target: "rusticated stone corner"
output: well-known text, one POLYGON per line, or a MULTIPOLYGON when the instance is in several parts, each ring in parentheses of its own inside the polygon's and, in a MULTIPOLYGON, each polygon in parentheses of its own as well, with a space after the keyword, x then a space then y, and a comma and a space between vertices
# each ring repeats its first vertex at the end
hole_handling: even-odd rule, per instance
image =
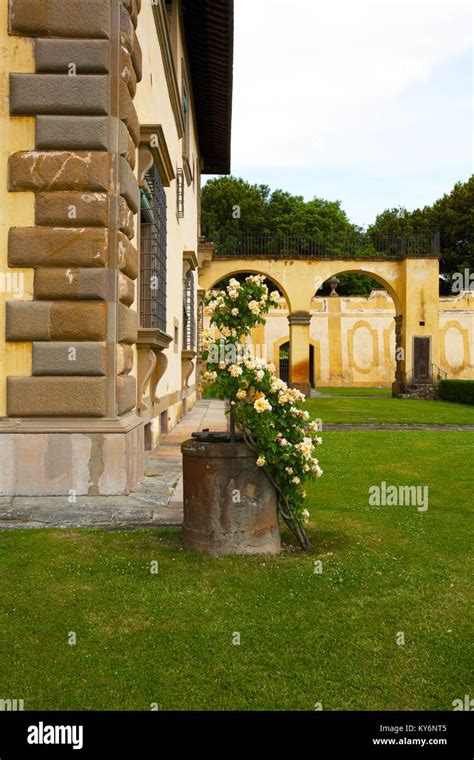
POLYGON ((104 417, 106 413, 106 378, 84 377, 8 377, 7 382, 7 409, 9 417, 104 417))
POLYGON ((34 37, 49 37, 47 36, 86 38, 108 38, 110 34, 110 7, 109 2, 99 2, 95 0, 33 0, 9 0, 9 33, 13 35, 20 35, 34 37))

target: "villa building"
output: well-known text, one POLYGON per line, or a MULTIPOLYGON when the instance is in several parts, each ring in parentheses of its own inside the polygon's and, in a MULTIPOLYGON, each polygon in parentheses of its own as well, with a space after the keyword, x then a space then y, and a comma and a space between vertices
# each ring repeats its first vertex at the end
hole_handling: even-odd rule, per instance
POLYGON ((229 173, 233 66, 233 1, 227 0, 6 0, 0 6, 1 71, 0 170, 0 482, 0 495, 127 494, 143 476, 144 454, 195 403, 198 303, 203 294, 198 288, 197 269, 210 253, 200 238, 200 175, 229 173))

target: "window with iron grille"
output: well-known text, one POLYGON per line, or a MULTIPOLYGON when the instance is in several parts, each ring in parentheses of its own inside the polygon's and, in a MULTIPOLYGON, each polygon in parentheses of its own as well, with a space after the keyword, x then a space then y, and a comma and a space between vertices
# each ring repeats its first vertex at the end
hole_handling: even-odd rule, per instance
POLYGON ((184 218, 184 173, 182 168, 177 168, 177 212, 178 218, 184 218))
POLYGON ((195 305, 194 282, 194 276, 192 271, 189 271, 183 281, 183 350, 194 350, 195 346, 196 334, 195 305))
POLYGON ((140 316, 141 326, 145 328, 157 328, 166 333, 167 326, 166 313, 166 302, 167 284, 166 279, 167 257, 167 234, 166 197, 163 185, 155 165, 146 174, 144 180, 144 186, 141 190, 141 226, 140 249, 140 316))

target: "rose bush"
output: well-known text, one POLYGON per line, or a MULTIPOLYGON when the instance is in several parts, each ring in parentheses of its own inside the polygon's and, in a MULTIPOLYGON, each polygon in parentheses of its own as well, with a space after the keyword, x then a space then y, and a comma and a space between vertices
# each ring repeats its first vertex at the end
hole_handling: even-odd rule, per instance
POLYGON ((255 325, 264 323, 269 309, 278 305, 282 298, 277 290, 270 293, 262 275, 250 275, 241 283, 233 277, 225 289, 211 291, 205 302, 205 312, 220 332, 220 336, 214 339, 209 332, 203 335, 203 359, 208 365, 201 378, 204 386, 212 386, 215 396, 230 401, 230 410, 247 443, 255 453, 257 466, 262 467, 276 488, 278 495, 278 509, 285 522, 295 534, 303 548, 308 549, 309 544, 303 525, 309 516, 303 505, 306 495, 304 484, 309 477, 320 477, 322 473, 316 454, 317 448, 322 442, 319 436, 317 423, 309 421, 309 414, 297 405, 306 398, 299 390, 290 388, 276 376, 275 366, 253 355, 252 347, 243 343, 255 325))

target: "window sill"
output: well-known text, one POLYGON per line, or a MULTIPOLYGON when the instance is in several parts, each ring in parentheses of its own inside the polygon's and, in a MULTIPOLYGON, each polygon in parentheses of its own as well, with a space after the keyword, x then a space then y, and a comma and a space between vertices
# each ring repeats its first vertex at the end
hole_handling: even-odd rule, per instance
POLYGON ((138 328, 137 347, 151 348, 160 351, 167 349, 173 339, 173 338, 157 328, 138 328))

